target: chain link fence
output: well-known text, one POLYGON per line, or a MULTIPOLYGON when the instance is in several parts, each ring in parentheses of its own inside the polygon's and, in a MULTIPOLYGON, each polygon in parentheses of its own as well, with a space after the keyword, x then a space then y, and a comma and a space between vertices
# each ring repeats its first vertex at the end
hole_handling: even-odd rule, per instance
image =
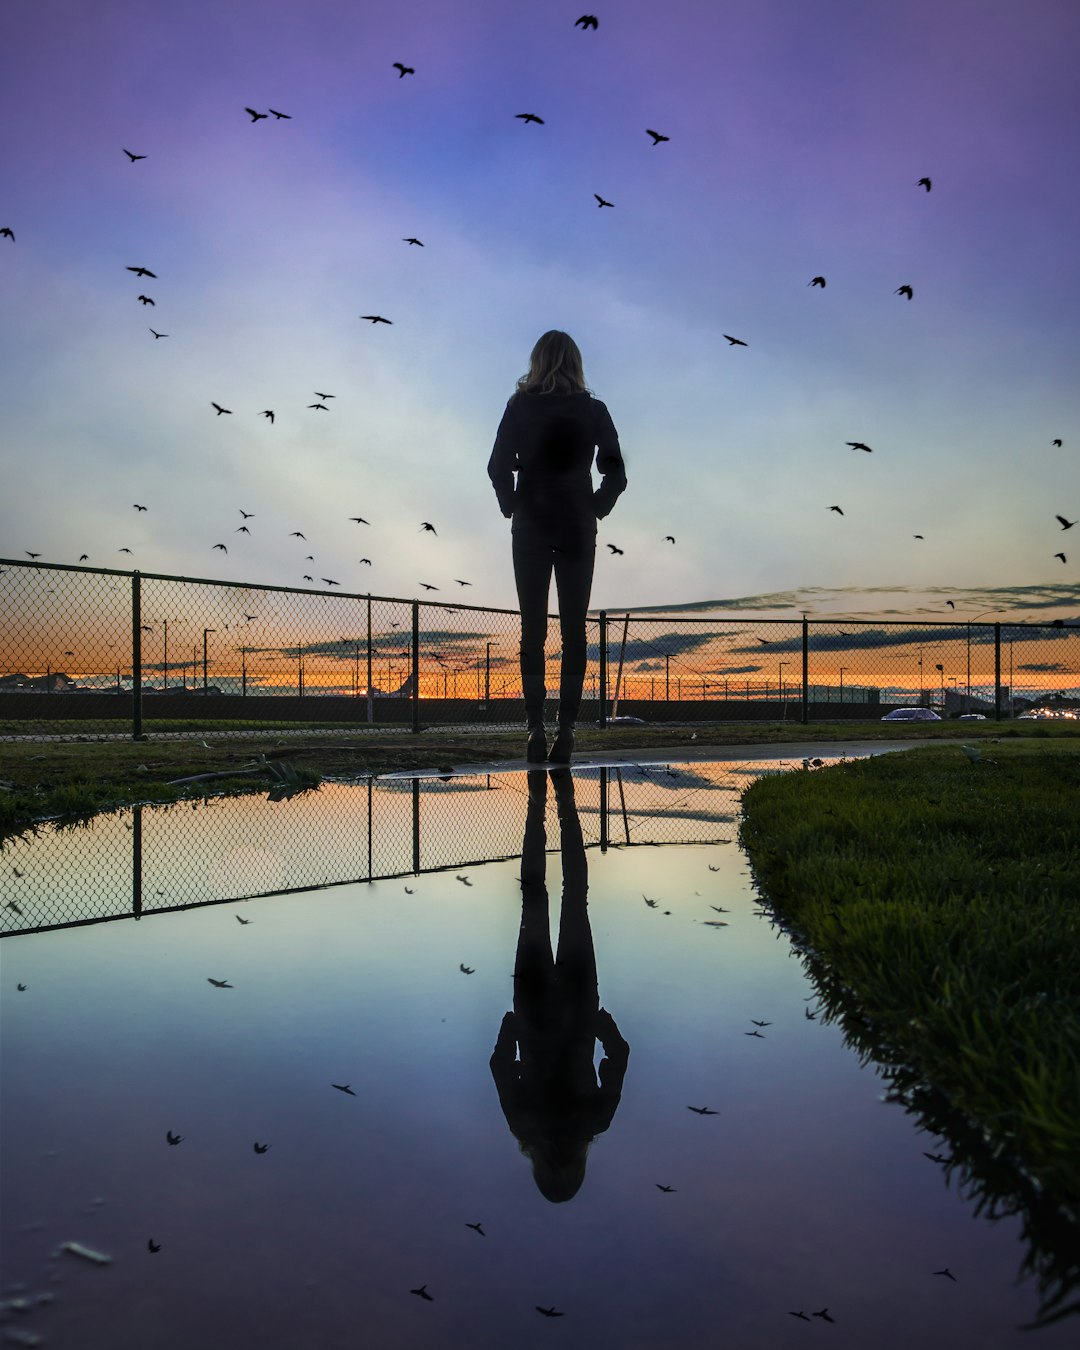
MULTIPOLYGON (((49 825, 5 841, 0 876, 0 935, 6 936, 270 896, 314 891, 341 884, 416 877, 521 856, 528 797, 527 774, 371 778, 356 784, 330 783, 277 800, 271 795, 227 797, 161 806, 139 806, 98 816, 84 826, 49 825)), ((679 764, 632 764, 575 771, 576 803, 586 847, 603 849, 670 844, 729 844, 735 842, 741 792, 757 774, 788 768, 776 760, 679 764)), ((547 807, 549 851, 558 850, 557 805, 549 792, 547 807)))
MULTIPOLYGON (((47 739, 81 734, 126 736, 308 731, 519 729, 525 724, 519 670, 520 627, 517 612, 462 604, 233 583, 0 559, 0 735, 47 739)), ((1061 623, 991 623, 963 618, 913 623, 811 619, 787 620, 602 613, 588 620, 588 657, 581 720, 606 725, 619 717, 665 722, 877 720, 897 708, 919 708, 940 716, 1070 716, 1079 713, 1080 626, 1061 623)), ((547 648, 547 686, 557 693, 560 655, 557 619, 551 620, 547 648)))

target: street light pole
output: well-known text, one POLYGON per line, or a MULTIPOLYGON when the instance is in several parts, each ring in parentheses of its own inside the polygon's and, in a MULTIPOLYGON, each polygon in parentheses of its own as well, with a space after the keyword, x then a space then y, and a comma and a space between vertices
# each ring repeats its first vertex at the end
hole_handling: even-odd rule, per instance
POLYGON ((786 665, 791 664, 791 662, 780 661, 778 664, 778 673, 779 701, 782 703, 784 699, 784 689, 783 670, 786 665))
POLYGON ((163 689, 167 689, 168 685, 168 620, 163 620, 164 639, 163 662, 163 689))
POLYGON ((665 652, 665 702, 670 702, 670 654, 665 652))
POLYGON ((971 711, 971 626, 973 622, 990 614, 1004 612, 996 610, 989 610, 976 615, 967 620, 967 686, 965 708, 966 713, 971 711))
POLYGON ((486 706, 490 699, 490 658, 491 648, 498 644, 492 641, 487 641, 485 645, 486 646, 485 659, 485 671, 484 702, 486 706))
POLYGON ((843 678, 844 674, 849 668, 841 666, 839 669, 839 701, 842 705, 844 701, 844 687, 843 678))
POLYGON ((203 654, 202 658, 203 672, 203 693, 207 694, 207 668, 208 664, 207 655, 207 634, 218 631, 213 628, 204 628, 202 636, 203 642, 203 654))

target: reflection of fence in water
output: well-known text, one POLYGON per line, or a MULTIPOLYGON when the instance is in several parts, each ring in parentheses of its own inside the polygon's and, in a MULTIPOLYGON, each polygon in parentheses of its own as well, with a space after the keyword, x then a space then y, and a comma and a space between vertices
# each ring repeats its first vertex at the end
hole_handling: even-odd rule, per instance
MULTIPOLYGON (((354 785, 335 783, 273 803, 265 797, 243 796, 157 807, 145 806, 99 817, 83 827, 43 827, 37 834, 7 842, 0 914, 0 934, 9 935, 235 900, 461 867, 520 855, 527 800, 527 776, 520 774, 375 779, 354 785)), ((575 772, 576 799, 586 845, 593 847, 730 841, 735 837, 739 792, 754 775, 777 768, 775 762, 623 765, 575 772)), ((553 800, 548 805, 551 839, 557 839, 553 800)))

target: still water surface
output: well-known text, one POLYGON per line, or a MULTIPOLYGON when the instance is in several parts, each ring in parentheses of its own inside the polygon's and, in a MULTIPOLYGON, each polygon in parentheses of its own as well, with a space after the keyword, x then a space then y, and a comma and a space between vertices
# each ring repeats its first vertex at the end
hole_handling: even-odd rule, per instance
POLYGON ((738 789, 764 765, 698 765, 559 780, 523 776, 344 787, 274 804, 248 798, 144 814, 136 856, 132 812, 9 847, 2 868, 26 924, 130 912, 133 875, 147 908, 133 919, 12 937, 3 943, 4 1295, 27 1305, 6 1314, 5 1334, 60 1348, 318 1347, 675 1347, 706 1343, 761 1350, 825 1338, 836 1347, 1075 1345, 1075 1321, 1030 1334, 1015 1328, 1036 1313, 1034 1290, 1015 1281, 1022 1254, 1016 1222, 978 1220, 924 1153, 948 1148, 883 1096, 883 1083, 813 1011, 818 1006, 796 950, 762 910, 734 835, 738 789), (105 1266, 57 1248, 70 1240, 112 1258, 105 1266), (222 903, 223 898, 293 886, 319 888, 222 903), (561 957, 556 977, 546 947, 548 912, 561 957))

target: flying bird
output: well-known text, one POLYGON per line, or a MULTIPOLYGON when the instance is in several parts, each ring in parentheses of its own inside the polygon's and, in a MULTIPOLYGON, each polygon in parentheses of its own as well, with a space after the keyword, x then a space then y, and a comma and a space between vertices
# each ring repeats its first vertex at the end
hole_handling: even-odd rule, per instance
POLYGON ((247 925, 251 923, 251 920, 245 919, 238 915, 235 915, 236 921, 242 925, 247 925))
POLYGON ((1059 448, 1062 447, 1063 442, 1061 438, 1056 438, 1052 440, 1052 445, 1059 448))
POLYGON ((736 345, 749 346, 746 342, 737 338, 727 334, 723 334, 723 335, 732 347, 736 345))
POLYGON ((421 587, 430 591, 434 591, 439 589, 438 587, 432 584, 426 583, 418 583, 421 587))
POLYGON ((418 1296, 427 1301, 434 1301, 432 1296, 428 1293, 426 1283, 418 1288, 410 1289, 410 1293, 418 1296))
POLYGON ((689 1106, 686 1108, 699 1115, 711 1115, 718 1114, 718 1112, 708 1107, 699 1107, 689 1106))
POLYGON ((744 1035, 764 1039, 763 1033, 758 1030, 752 1030, 754 1031, 744 1032, 744 1035))
POLYGON ((755 1019, 750 1019, 753 1025, 763 1028, 773 1024, 769 1021, 766 1021, 755 1019))
POLYGON ((475 1231, 482 1237, 487 1237, 483 1229, 481 1221, 476 1223, 465 1223, 466 1227, 475 1231))
POLYGON ((847 442, 846 444, 851 448, 855 450, 860 450, 868 453, 872 453, 872 448, 862 442, 847 442))
POLYGON ((655 1182, 656 1188, 665 1193, 675 1193, 676 1188, 655 1182))
POLYGON ((664 537, 665 541, 671 542, 673 545, 676 542, 675 537, 670 535, 667 535, 664 537))
POLYGON ((336 397, 334 394, 317 391, 313 391, 316 397, 321 400, 332 399, 336 397))
POLYGON ((666 142, 670 140, 670 137, 657 132, 651 129, 646 129, 646 133, 652 137, 654 146, 662 142, 666 142))
POLYGON ((89 555, 83 554, 79 558, 79 562, 89 560, 89 555))
POLYGON ((306 537, 302 532, 296 531, 298 532, 291 532, 289 537, 297 537, 306 541, 306 537))
POLYGON ((155 301, 150 297, 144 294, 140 294, 137 298, 141 304, 156 307, 155 301))
POLYGON ((369 524, 371 523, 364 518, 360 517, 354 517, 350 518, 350 521, 356 523, 369 524))
POLYGON ((830 1323, 835 1322, 835 1319, 830 1315, 827 1306, 821 1310, 812 1312, 812 1316, 820 1318, 830 1323))
POLYGON ((148 1240, 148 1252, 155 1253, 161 1250, 161 1244, 154 1242, 152 1238, 148 1240))
POLYGON ((158 332, 151 327, 148 331, 151 331, 155 339, 159 339, 164 337, 168 337, 170 335, 160 332, 158 332))
POLYGON ((601 197, 598 193, 593 194, 597 202, 599 208, 608 207, 613 207, 614 204, 601 197))
POLYGON ((913 535, 913 539, 923 540, 924 538, 925 537, 920 534, 917 534, 913 535))
POLYGON ((10 227, 0 228, 0 237, 6 237, 10 239, 14 242, 15 238, 13 231, 10 227))
POLYGON ((273 410, 264 410, 257 414, 268 418, 271 424, 273 424, 275 419, 275 414, 273 410))
POLYGON ((468 967, 462 962, 459 966, 459 970, 466 975, 470 975, 475 972, 475 968, 468 967))
POLYGON ((168 1145, 178 1145, 184 1137, 167 1130, 166 1137, 168 1145))
POLYGON ((541 1307, 540 1305, 534 1305, 537 1311, 546 1317, 552 1318, 556 1317, 560 1317, 564 1315, 562 1312, 555 1310, 553 1306, 548 1308, 541 1307))
POLYGON ((253 517, 255 513, 249 513, 245 512, 242 508, 238 508, 240 513, 245 520, 253 517))
POLYGON ((467 886, 472 886, 472 882, 467 876, 459 874, 455 874, 455 879, 467 886))
POLYGON ((27 985, 23 983, 17 983, 17 991, 23 992, 27 990, 27 985))
POLYGON ((606 545, 611 551, 613 555, 624 555, 624 550, 610 543, 606 545))
POLYGON ((422 522, 421 527, 421 532, 430 532, 437 535, 437 532, 433 524, 429 522, 422 522))
POLYGON ((812 278, 811 282, 807 284, 812 287, 816 286, 824 289, 826 285, 826 280, 824 276, 819 275, 812 278))
POLYGON ((944 1276, 955 1282, 958 1282, 950 1270, 947 1267, 932 1273, 935 1275, 944 1276))
POLYGON ((254 1151, 257 1154, 264 1154, 270 1146, 269 1144, 260 1144, 256 1141, 253 1145, 254 1151))
POLYGON ((424 247, 422 241, 415 237, 403 237, 403 241, 410 245, 424 247))
POLYGON ((128 157, 131 162, 135 162, 146 158, 146 155, 136 154, 123 147, 123 151, 128 157))
POLYGON ((525 123, 534 122, 543 125, 544 123, 544 119, 532 113, 515 114, 516 119, 521 119, 525 123))
POLYGON ((326 404, 321 402, 317 402, 311 405, 307 405, 309 409, 322 410, 329 410, 326 404))
POLYGON ((474 584, 469 581, 455 578, 456 583, 462 586, 470 586, 474 584))
POLYGON ((133 509, 136 509, 138 511, 146 511, 148 508, 144 505, 137 504, 133 504, 133 509))
POLYGON ((326 585, 331 586, 339 586, 341 583, 338 581, 330 579, 324 577, 320 578, 326 585))
POLYGON ((827 509, 838 514, 843 515, 845 514, 839 505, 830 505, 827 509))
POLYGON ((1063 552, 1059 552, 1052 555, 1056 558, 1060 559, 1063 564, 1067 563, 1067 557, 1063 552))
POLYGON ((810 1318, 802 1311, 793 1312, 789 1310, 789 1315, 809 1322, 810 1318))
POLYGON ((357 561, 361 564, 371 566, 372 564, 370 558, 362 558, 357 561))
POLYGON ((227 553, 228 552, 227 548, 224 544, 218 543, 213 546, 213 549, 222 551, 227 553))
POLYGON ((946 605, 951 608, 955 610, 955 603, 950 600, 946 600, 946 605))
POLYGON ((362 319, 370 321, 374 324, 381 323, 391 325, 393 321, 377 314, 358 316, 362 319))
POLYGON ((414 74, 416 69, 406 66, 400 62, 395 62, 391 65, 399 71, 399 79, 408 74, 414 74))
POLYGON ((931 191, 932 185, 932 180, 928 177, 923 177, 917 181, 916 186, 923 186, 927 192, 931 191))
POLYGON ((334 1083, 331 1086, 344 1093, 355 1096, 356 1094, 349 1085, 341 1085, 334 1083))
POLYGON ((148 277, 157 279, 157 275, 150 270, 142 266, 128 266, 124 269, 131 271, 136 275, 140 277, 148 277))
POLYGON ((1064 517, 1056 514, 1055 519, 1060 523, 1062 530, 1067 530, 1073 527, 1077 522, 1070 522, 1064 517))
POLYGON ((120 547, 117 551, 124 552, 129 554, 133 553, 131 549, 127 547, 120 547))
POLYGON ((590 28, 594 30, 598 30, 598 20, 596 16, 586 14, 578 18, 575 22, 574 27, 581 27, 583 31, 590 28))
POLYGON ((249 107, 245 107, 245 111, 251 116, 253 125, 258 120, 268 120, 268 114, 260 113, 249 107))
POLYGON ((234 988, 227 980, 218 980, 211 977, 207 977, 209 983, 210 983, 217 988, 234 988))
POLYGON ((269 112, 278 120, 291 120, 291 115, 269 108, 269 112))
POLYGON ((216 415, 228 414, 232 415, 232 410, 227 409, 213 401, 211 401, 211 405, 216 411, 216 415))
POLYGON ((894 293, 900 295, 905 295, 909 301, 913 298, 913 291, 912 286, 908 284, 904 284, 897 288, 894 293))
POLYGON ((314 579, 312 575, 307 574, 303 574, 302 579, 308 582, 312 582, 313 584, 314 579))

